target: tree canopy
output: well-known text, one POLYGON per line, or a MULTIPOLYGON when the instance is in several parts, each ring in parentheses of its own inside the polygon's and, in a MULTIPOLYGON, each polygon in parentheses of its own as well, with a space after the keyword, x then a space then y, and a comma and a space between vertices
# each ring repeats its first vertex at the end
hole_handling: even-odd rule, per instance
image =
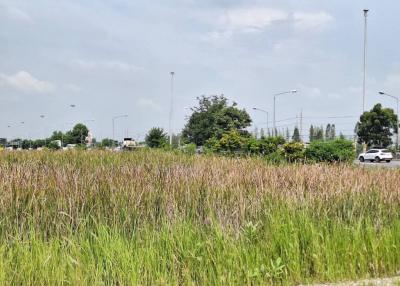
POLYGON ((397 134, 397 127, 396 129, 397 120, 397 116, 392 109, 388 108, 383 108, 381 104, 377 104, 369 111, 367 111, 362 114, 358 123, 357 124, 357 129, 358 143, 362 144, 363 143, 367 144, 367 146, 377 146, 386 147, 392 143, 391 136, 393 135, 392 130, 397 134))
POLYGON ((293 133, 292 140, 295 142, 300 142, 301 140, 299 130, 297 126, 296 126, 293 133))
POLYGON ((159 148, 163 147, 167 144, 168 140, 167 134, 166 134, 162 128, 154 127, 148 133, 145 138, 145 141, 148 147, 149 146, 151 148, 159 148))
POLYGON ((220 139, 224 133, 234 130, 238 131, 241 135, 248 132, 243 129, 251 125, 251 119, 248 113, 243 109, 239 109, 234 101, 230 106, 228 103, 228 99, 222 95, 220 96, 213 96, 209 97, 203 96, 198 98, 198 106, 191 108, 193 112, 183 130, 182 135, 183 138, 186 143, 194 143, 199 146, 203 145, 209 139, 213 137, 220 139))

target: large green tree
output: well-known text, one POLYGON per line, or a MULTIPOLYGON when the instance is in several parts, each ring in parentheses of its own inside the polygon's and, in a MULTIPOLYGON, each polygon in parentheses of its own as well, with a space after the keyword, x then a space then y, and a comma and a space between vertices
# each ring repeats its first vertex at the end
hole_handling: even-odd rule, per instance
POLYGON ((75 125, 72 130, 67 132, 63 137, 63 143, 70 144, 81 144, 85 143, 85 139, 88 135, 89 131, 87 127, 83 124, 81 123, 79 123, 75 125))
POLYGON ((153 127, 148 133, 145 138, 146 145, 150 147, 151 148, 159 148, 163 147, 167 144, 168 140, 168 136, 167 135, 162 128, 153 127))
POLYGON ((182 132, 182 136, 185 142, 190 143, 194 143, 199 146, 203 145, 209 139, 213 137, 220 139, 223 134, 232 130, 236 130, 242 135, 248 132, 243 129, 251 125, 251 119, 248 113, 243 109, 239 109, 234 101, 230 106, 227 98, 222 95, 220 96, 213 96, 209 97, 203 96, 198 98, 199 103, 197 107, 192 108, 193 112, 190 117, 182 132))
POLYGON ((383 108, 381 104, 377 104, 369 111, 364 112, 360 117, 360 119, 357 125, 357 131, 358 141, 360 144, 364 143, 368 146, 377 146, 386 147, 392 143, 391 136, 393 135, 392 131, 397 134, 396 121, 397 123, 397 116, 392 109, 388 108, 383 108))

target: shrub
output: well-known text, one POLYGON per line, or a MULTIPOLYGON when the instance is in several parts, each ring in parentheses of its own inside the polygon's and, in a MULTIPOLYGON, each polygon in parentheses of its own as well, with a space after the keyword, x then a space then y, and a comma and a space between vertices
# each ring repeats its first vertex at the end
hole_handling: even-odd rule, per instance
POLYGON ((313 141, 305 151, 306 158, 313 161, 318 162, 348 162, 352 161, 355 157, 355 152, 354 147, 352 142, 347 140, 341 139, 330 141, 313 141))
POLYGON ((151 129, 146 136, 145 141, 148 147, 149 146, 151 148, 161 148, 167 145, 168 137, 167 135, 162 128, 157 128, 155 127, 151 129))
POLYGON ((260 148, 260 142, 254 137, 250 137, 249 139, 248 137, 244 144, 244 147, 247 153, 250 154, 255 155, 259 154, 260 148))
POLYGON ((185 154, 194 155, 196 152, 196 145, 194 143, 190 143, 185 145, 180 148, 181 152, 185 154))
POLYGON ((214 153, 219 152, 220 148, 219 140, 215 137, 212 137, 206 141, 205 144, 205 152, 208 153, 214 153))
POLYGON ((272 153, 277 152, 278 148, 285 143, 285 139, 283 137, 279 136, 275 137, 262 137, 259 141, 259 152, 264 155, 267 155, 272 153))
POLYGON ((232 130, 228 132, 224 134, 223 134, 219 142, 220 151, 230 154, 232 154, 236 152, 241 150, 244 144, 245 139, 241 136, 237 130, 232 130))
POLYGON ((270 153, 265 156, 266 161, 273 164, 277 164, 284 163, 285 161, 285 157, 283 151, 279 150, 278 150, 275 152, 270 153))
POLYGON ((51 149, 52 150, 56 150, 60 149, 60 146, 55 142, 51 142, 47 144, 47 148, 51 149))
POLYGON ((297 142, 288 142, 283 145, 283 149, 285 156, 286 160, 289 162, 299 162, 304 160, 304 147, 303 143, 297 142))

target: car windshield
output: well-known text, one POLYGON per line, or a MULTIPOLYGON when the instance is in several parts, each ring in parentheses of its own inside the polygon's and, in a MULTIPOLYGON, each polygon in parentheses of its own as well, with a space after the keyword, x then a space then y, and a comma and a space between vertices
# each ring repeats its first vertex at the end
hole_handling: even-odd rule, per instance
POLYGON ((391 153, 390 150, 386 149, 381 150, 382 153, 391 153))

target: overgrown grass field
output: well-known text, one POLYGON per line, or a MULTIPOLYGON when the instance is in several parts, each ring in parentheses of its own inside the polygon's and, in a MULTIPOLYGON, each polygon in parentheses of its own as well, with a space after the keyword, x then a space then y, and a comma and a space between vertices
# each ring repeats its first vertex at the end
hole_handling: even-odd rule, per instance
POLYGON ((144 151, 128 153, 112 153, 103 151, 41 152, 0 152, 0 285, 248 285, 283 284, 330 281, 396 274, 400 269, 400 171, 384 169, 365 169, 348 165, 270 165, 261 159, 247 158, 238 159, 209 156, 192 156, 160 151, 144 151))

